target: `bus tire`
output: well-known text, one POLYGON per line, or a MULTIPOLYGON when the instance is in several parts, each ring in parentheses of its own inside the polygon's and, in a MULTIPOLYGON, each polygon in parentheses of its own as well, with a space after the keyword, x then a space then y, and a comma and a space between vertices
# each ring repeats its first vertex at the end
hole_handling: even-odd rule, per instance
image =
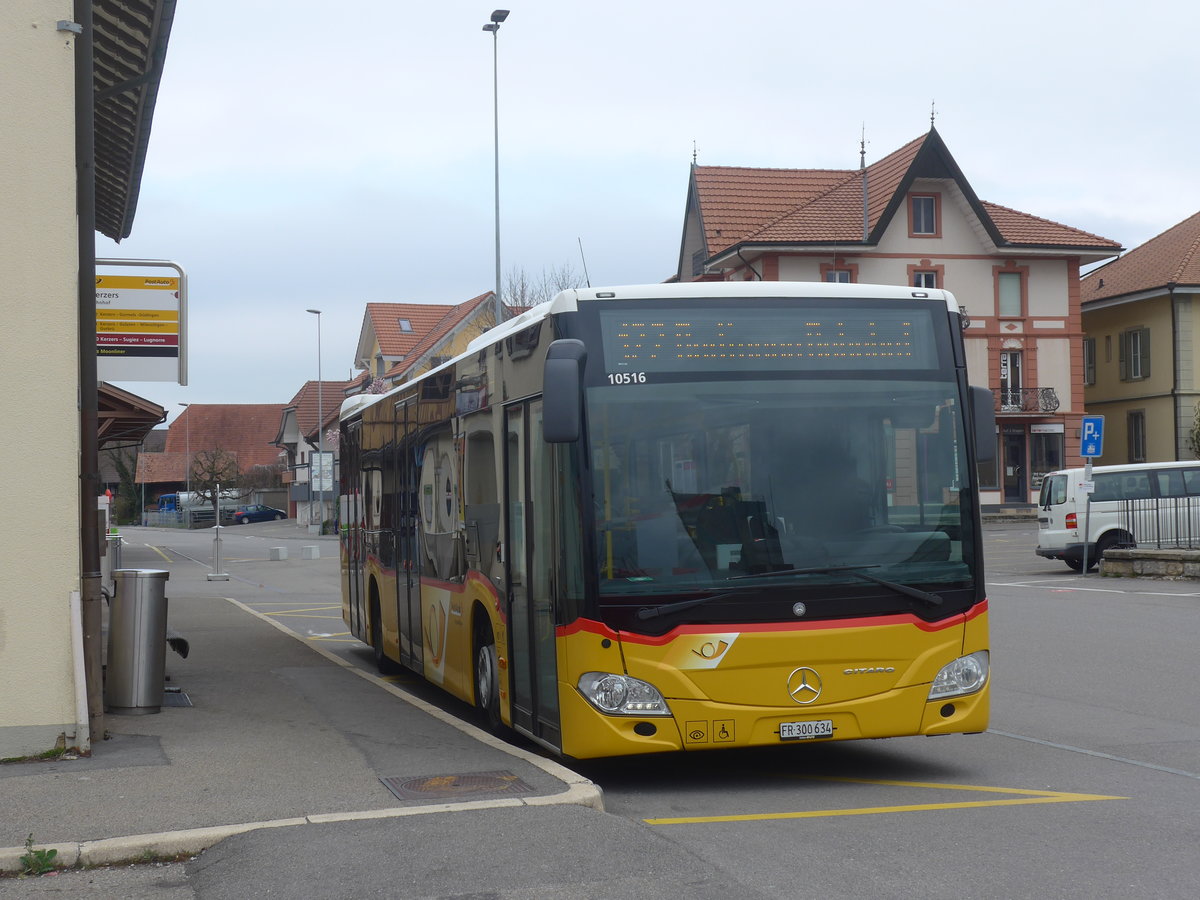
MULTIPOLYGON (((1064 560, 1065 564, 1071 569, 1076 572, 1083 572, 1083 562, 1082 557, 1066 557, 1064 560)), ((1089 570, 1093 569, 1095 565, 1095 560, 1089 558, 1089 570)))
POLYGON ((375 666, 381 675, 394 675, 400 672, 401 666, 384 654, 379 597, 376 586, 372 583, 370 608, 371 622, 371 644, 375 666))
POLYGON ((475 629, 474 675, 475 679, 475 704, 482 714, 489 732, 499 733, 502 729, 499 707, 498 673, 496 645, 490 624, 481 617, 475 629))

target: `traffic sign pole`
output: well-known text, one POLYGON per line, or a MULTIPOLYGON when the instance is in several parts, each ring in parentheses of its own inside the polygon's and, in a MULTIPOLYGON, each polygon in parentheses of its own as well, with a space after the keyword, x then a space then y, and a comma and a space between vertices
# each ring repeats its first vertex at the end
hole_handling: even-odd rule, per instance
POLYGON ((1102 455, 1104 416, 1083 416, 1081 428, 1081 454, 1085 459, 1084 477, 1086 486, 1085 490, 1086 500, 1083 542, 1083 557, 1082 574, 1086 577, 1089 566, 1089 556, 1088 549, 1090 530, 1090 511, 1093 487, 1093 477, 1092 473, 1093 459, 1102 455))

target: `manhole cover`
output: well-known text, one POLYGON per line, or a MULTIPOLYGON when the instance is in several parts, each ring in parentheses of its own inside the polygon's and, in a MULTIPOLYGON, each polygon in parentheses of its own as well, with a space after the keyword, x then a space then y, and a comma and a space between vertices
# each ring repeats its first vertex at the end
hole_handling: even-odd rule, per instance
POLYGON ((532 792, 532 788, 513 773, 506 771, 410 777, 381 777, 380 781, 400 800, 420 800, 454 798, 484 794, 515 794, 532 792))

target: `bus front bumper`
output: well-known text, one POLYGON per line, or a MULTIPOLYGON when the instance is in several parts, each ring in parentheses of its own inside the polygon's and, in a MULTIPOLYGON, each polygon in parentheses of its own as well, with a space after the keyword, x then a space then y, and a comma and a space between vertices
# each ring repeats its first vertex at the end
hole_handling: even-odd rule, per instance
POLYGON ((928 701, 929 684, 894 689, 886 693, 826 707, 797 706, 793 708, 737 706, 702 700, 669 699, 672 717, 607 716, 598 712, 574 690, 562 691, 564 753, 576 759, 686 750, 715 750, 729 748, 905 736, 981 732, 987 729, 990 707, 990 680, 975 694, 928 701))

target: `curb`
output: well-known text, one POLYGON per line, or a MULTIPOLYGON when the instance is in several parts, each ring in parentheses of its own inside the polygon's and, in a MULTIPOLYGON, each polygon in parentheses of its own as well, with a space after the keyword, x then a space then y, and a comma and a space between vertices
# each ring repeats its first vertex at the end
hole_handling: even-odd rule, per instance
MULTIPOLYGON (((78 842, 35 845, 34 850, 57 850, 54 869, 84 868, 120 864, 141 863, 199 853, 230 837, 258 830, 344 822, 402 818, 411 816, 527 806, 576 805, 603 811, 602 791, 596 786, 588 782, 574 784, 560 794, 528 798, 509 798, 412 807, 316 814, 300 817, 208 827, 78 842)), ((23 847, 0 848, 0 874, 19 874, 25 869, 20 859, 27 853, 23 847)))
MULTIPOLYGON (((475 739, 538 768, 567 786, 565 791, 555 794, 524 798, 507 798, 309 815, 298 817, 66 843, 35 844, 33 849, 57 851, 55 870, 143 862, 199 853, 229 837, 261 829, 405 817, 431 814, 526 806, 578 805, 604 812, 602 789, 588 779, 560 764, 515 746, 443 711, 320 647, 307 643, 280 623, 227 596, 226 601, 297 640, 329 661, 385 690, 389 693, 475 739)), ((20 860, 27 852, 23 847, 0 848, 0 874, 19 874, 25 869, 20 860)))

